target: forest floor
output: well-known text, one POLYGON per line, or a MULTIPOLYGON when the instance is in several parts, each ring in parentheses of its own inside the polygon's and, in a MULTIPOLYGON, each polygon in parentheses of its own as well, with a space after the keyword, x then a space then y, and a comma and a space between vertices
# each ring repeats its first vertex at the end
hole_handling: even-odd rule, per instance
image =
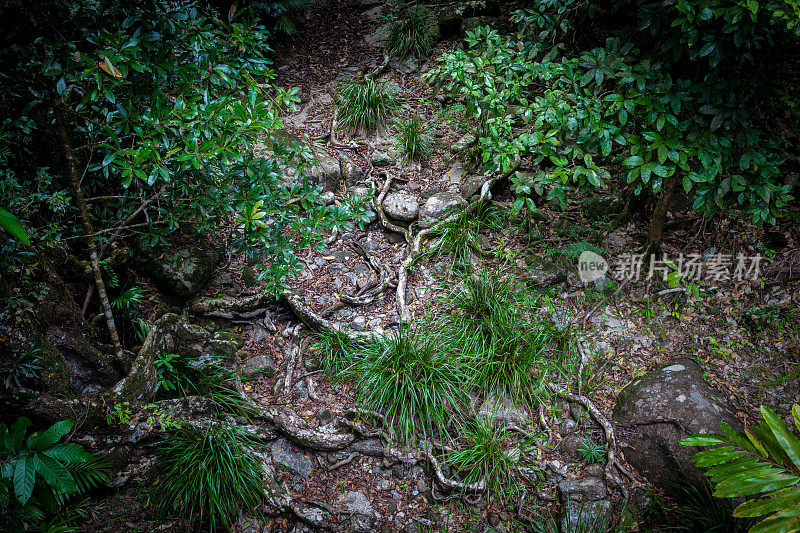
MULTIPOLYGON (((680 357, 696 360, 710 385, 734 407, 736 416, 745 424, 759 420, 759 405, 769 405, 783 414, 800 395, 800 304, 797 277, 800 266, 800 230, 786 226, 767 231, 729 215, 707 220, 679 203, 674 204, 662 249, 668 257, 723 254, 765 257, 757 280, 705 279, 694 281, 700 292, 696 298, 670 288, 666 282, 642 276, 625 283, 613 282, 602 287, 582 283, 575 272, 568 273, 566 281, 542 290, 546 313, 554 321, 567 324, 592 347, 593 356, 582 389, 609 419, 618 394, 631 380, 680 357)), ((336 85, 349 76, 363 76, 383 63, 381 3, 334 0, 314 3, 298 25, 298 32, 277 46, 275 60, 279 86, 300 87, 301 105, 287 120, 287 131, 300 138, 318 138, 330 131, 336 85)), ((406 472, 382 467, 380 459, 361 454, 334 470, 326 466, 348 458, 346 452, 313 453, 302 451, 311 466, 301 482, 288 483, 297 498, 336 505, 354 491, 365 495, 383 532, 415 524, 438 531, 483 531, 487 524, 505 531, 513 527, 503 502, 481 502, 471 506, 458 499, 443 503, 430 500, 431 477, 421 466, 406 472)), ((352 245, 358 242, 392 273, 398 271, 407 244, 375 223, 343 234, 321 252, 308 251, 302 256, 306 266, 290 284, 316 312, 326 314, 329 320, 357 330, 392 331, 399 323, 395 291, 390 290, 366 306, 336 306, 341 294, 358 291, 373 273, 352 245)), ((601 247, 608 262, 643 247, 649 221, 637 214, 623 226, 608 232, 610 217, 586 213, 586 198, 571 198, 566 209, 542 204, 543 221, 509 221, 506 228, 486 230, 481 242, 488 253, 473 258, 482 270, 521 277, 537 261, 549 261, 572 244, 589 241, 601 247)), ((392 62, 382 76, 397 85, 401 101, 396 119, 420 116, 434 140, 432 153, 418 165, 397 158, 374 176, 392 175, 395 190, 418 198, 420 205, 436 191, 458 190, 463 177, 471 172, 471 162, 458 159, 449 150, 469 129, 457 105, 444 105, 421 79, 440 54, 459 45, 460 37, 443 38, 420 65, 392 62)), ((295 378, 288 396, 282 388, 284 375, 248 382, 244 389, 257 404, 289 404, 312 424, 330 412, 342 412, 356 403, 349 385, 318 372, 313 352, 302 350, 293 367, 295 378)), ((260 324, 237 326, 249 353, 270 355, 278 369, 286 368, 288 354, 304 343, 297 333, 298 320, 286 310, 271 317, 278 331, 270 332, 260 324)), ((448 257, 424 256, 410 276, 407 300, 414 318, 424 316, 437 296, 436 287, 451 285, 457 276, 448 257)), ((368 174, 372 149, 397 152, 394 143, 397 126, 391 122, 384 130, 346 150, 317 141, 316 148, 338 159, 344 154, 368 174)), ((245 258, 230 256, 214 277, 235 282, 254 294, 259 287, 246 285, 241 277, 245 258)), ((212 283, 203 294, 209 298, 222 293, 223 284, 212 283)), ((350 192, 344 184, 335 193, 339 201, 350 192)), ((283 518, 272 523, 277 531, 289 526, 283 518)), ((495 200, 506 201, 512 198, 500 190, 495 200)), ((567 476, 575 476, 587 465, 578 465, 567 476)), ((599 437, 600 431, 587 426, 584 431, 599 437)), ((373 184, 379 191, 382 179, 373 184)))
MULTIPOLYGON (((784 412, 800 395, 800 315, 794 313, 794 323, 786 322, 786 311, 800 306, 797 283, 784 283, 800 269, 800 231, 788 227, 777 230, 778 238, 731 217, 710 221, 679 207, 671 212, 671 223, 663 247, 666 256, 719 253, 766 256, 758 280, 699 280, 700 297, 687 299, 685 291, 662 293, 668 284, 643 278, 605 290, 581 283, 575 276, 547 293, 552 315, 568 322, 598 350, 586 393, 609 417, 619 391, 637 377, 672 360, 688 357, 700 363, 710 384, 735 407, 737 417, 746 423, 757 421, 762 403, 784 412), (769 241, 779 241, 771 250, 769 241)), ((337 83, 372 72, 383 60, 380 34, 382 6, 334 0, 311 8, 296 34, 277 50, 278 84, 301 87, 302 105, 288 121, 288 131, 298 136, 320 137, 328 131, 335 106, 333 97, 337 83)), ((405 476, 386 476, 377 459, 362 456, 330 473, 319 467, 301 490, 304 498, 334 502, 353 490, 365 493, 383 522, 398 526, 419 517, 433 522, 436 514, 446 517, 448 530, 473 530, 504 516, 502 503, 477 508, 457 503, 438 505, 426 499, 426 475, 420 470, 405 476)), ((434 191, 457 189, 470 164, 454 157, 449 149, 466 131, 457 106, 444 107, 421 78, 440 54, 459 45, 459 36, 440 41, 418 70, 392 62, 383 77, 398 86, 402 103, 396 118, 421 117, 434 137, 434 151, 418 166, 398 158, 384 172, 393 174, 397 190, 419 197, 420 203, 434 191)), ((320 253, 311 252, 305 258, 307 266, 293 284, 315 311, 323 313, 337 302, 342 291, 357 290, 371 271, 350 245, 359 241, 390 271, 397 271, 407 246, 374 223, 364 229, 346 233, 320 253)), ((593 220, 583 209, 582 198, 572 198, 566 211, 542 207, 550 222, 539 222, 532 228, 512 225, 502 231, 486 231, 490 257, 478 259, 487 271, 517 274, 527 267, 526 256, 548 257, 546 252, 593 238, 608 220, 593 220)), ((342 410, 354 399, 347 385, 317 375, 313 400, 305 387, 294 387, 292 398, 275 394, 272 382, 254 383, 248 389, 254 400, 265 405, 286 401, 305 416, 316 417, 321 409, 342 410)), ((363 307, 346 306, 327 317, 335 322, 360 328, 390 330, 398 324, 396 294, 389 290, 385 296, 363 307)), ((416 317, 424 315, 435 293, 434 287, 452 283, 454 274, 445 258, 424 258, 410 279, 411 309, 416 317)), ((607 234, 600 243, 609 260, 643 247, 648 220, 635 216, 631 222, 607 234)), ((269 350, 281 369, 291 341, 280 334, 294 325, 288 317, 276 334, 253 339, 253 329, 243 328, 249 351, 269 350)), ((391 123, 370 142, 392 152, 396 126, 391 123)), ((362 143, 346 154, 366 172, 369 166, 367 145, 362 143)), ((234 278, 241 274, 234 261, 227 272, 234 278)), ((337 158, 339 149, 317 145, 337 158)), ((348 194, 343 186, 336 197, 348 194)))

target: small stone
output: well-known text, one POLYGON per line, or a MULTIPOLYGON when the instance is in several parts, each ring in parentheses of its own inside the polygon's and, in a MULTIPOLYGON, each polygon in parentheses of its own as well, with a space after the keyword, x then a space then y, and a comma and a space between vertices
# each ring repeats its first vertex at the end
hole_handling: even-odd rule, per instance
POLYGON ((356 316, 351 322, 351 327, 358 331, 364 331, 366 328, 366 321, 365 317, 361 316, 356 316))
POLYGON ((405 238, 403 234, 392 232, 388 232, 387 237, 386 235, 387 241, 391 244, 396 244, 400 243, 405 242, 405 238))
POLYGON ((244 362, 243 374, 246 379, 270 378, 276 373, 276 367, 274 361, 271 356, 262 354, 251 357, 244 362))
POLYGON ((313 465, 310 459, 300 452, 295 450, 285 438, 280 438, 272 444, 272 458, 276 469, 284 471, 307 480, 313 469, 313 465))
POLYGON ((477 142, 477 138, 473 135, 468 133, 462 137, 459 141, 452 145, 450 151, 455 154, 459 153, 465 150, 473 145, 477 142))
POLYGON ((420 208, 417 198, 413 196, 401 193, 389 193, 384 200, 383 205, 387 215, 394 219, 409 222, 416 220, 419 215, 420 208))
POLYGON ((466 207, 466 200, 457 193, 449 192, 442 192, 433 195, 428 199, 420 210, 419 215, 419 219, 421 227, 429 227, 466 207))
POLYGON ((322 193, 320 197, 321 200, 324 205, 328 206, 332 205, 335 201, 335 196, 334 192, 330 191, 327 191, 322 193))

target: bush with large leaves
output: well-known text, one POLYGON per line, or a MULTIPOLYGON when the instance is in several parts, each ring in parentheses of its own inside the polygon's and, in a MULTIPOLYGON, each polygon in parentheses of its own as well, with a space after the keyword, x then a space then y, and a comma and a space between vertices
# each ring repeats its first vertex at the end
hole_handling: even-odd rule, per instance
MULTIPOLYGON (((512 181, 518 199, 514 206, 536 208, 529 198, 536 193, 564 203, 571 191, 616 188, 620 194, 660 196, 666 208, 677 185, 694 197, 694 209, 709 216, 727 208, 739 209, 757 222, 773 222, 785 215, 791 186, 781 180, 798 138, 781 127, 765 128, 766 114, 791 117, 790 101, 778 99, 781 88, 777 75, 781 70, 775 54, 798 45, 800 15, 795 3, 744 3, 721 0, 698 2, 612 2, 610 10, 575 0, 541 0, 515 14, 520 33, 506 37, 485 26, 467 34, 466 47, 444 54, 430 79, 463 101, 476 126, 480 159, 487 172, 511 170, 520 162, 539 171, 512 181)), ((648 243, 657 247, 661 229, 648 243)), ((654 225, 663 224, 662 217, 654 216, 654 225)))
MULTIPOLYGON (((748 427, 743 433, 722 423, 723 434, 700 434, 681 440, 682 444, 689 446, 716 446, 697 453, 691 459, 699 467, 708 468, 706 474, 715 485, 714 496, 723 498, 758 496, 739 505, 734 512, 735 517, 766 517, 750 529, 751 533, 791 532, 800 530, 800 438, 772 409, 762 406, 761 411, 764 419, 760 425, 748 427)), ((792 419, 800 433, 800 405, 795 404, 792 409, 792 419)))
POLYGON ((107 479, 107 465, 88 452, 79 444, 59 441, 72 430, 73 422, 65 420, 54 424, 46 430, 27 434, 32 422, 22 416, 9 428, 4 424, 0 424, 0 512, 0 525, 13 530, 19 530, 39 523, 49 514, 55 513, 73 496, 82 494, 107 479))

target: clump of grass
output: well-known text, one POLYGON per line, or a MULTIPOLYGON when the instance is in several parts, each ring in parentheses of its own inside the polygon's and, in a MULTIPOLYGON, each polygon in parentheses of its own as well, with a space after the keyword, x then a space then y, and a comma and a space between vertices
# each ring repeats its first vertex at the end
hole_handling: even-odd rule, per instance
MULTIPOLYGON (((567 330, 560 330, 547 321, 537 320, 532 310, 535 303, 522 285, 512 279, 485 272, 479 272, 468 278, 446 298, 446 304, 454 311, 444 318, 443 332, 459 339, 462 349, 474 358, 475 383, 488 392, 500 393, 516 401, 532 400, 544 387, 536 386, 546 379, 559 379, 569 366, 571 332, 567 330)), ((566 378, 572 379, 568 372, 566 378)))
POLYGON ((437 230, 438 237, 432 244, 427 253, 437 260, 443 255, 452 254, 453 263, 469 264, 469 257, 471 253, 478 253, 479 239, 482 232, 488 229, 495 230, 501 229, 504 218, 504 214, 496 208, 484 204, 469 211, 464 210, 454 217, 442 223, 437 230))
POLYGON ((755 523, 755 519, 743 519, 735 518, 733 514, 735 506, 732 499, 715 497, 711 485, 705 478, 698 484, 683 476, 680 480, 671 485, 672 490, 676 497, 677 505, 666 509, 668 521, 673 523, 663 528, 669 531, 699 531, 715 533, 743 533, 749 530, 755 523))
POLYGON ((395 90, 385 82, 377 81, 372 78, 361 80, 349 79, 340 89, 337 103, 338 119, 341 126, 353 135, 361 131, 369 133, 385 123, 392 115, 397 102, 395 90))
POLYGON ((197 530, 206 527, 212 532, 220 528, 230 530, 241 512, 253 512, 265 505, 266 499, 263 468, 249 448, 258 443, 252 436, 240 430, 222 426, 201 429, 193 426, 183 426, 168 439, 158 445, 164 469, 157 486, 160 496, 157 505, 157 514, 162 519, 178 519, 186 530, 197 530))
POLYGON ((236 388, 238 372, 228 367, 228 362, 217 356, 208 356, 202 359, 193 359, 182 354, 160 353, 154 361, 157 371, 157 380, 156 399, 164 399, 194 395, 208 398, 222 411, 240 416, 249 416, 253 408, 242 396, 236 388))
POLYGON ((456 469, 465 473, 464 482, 471 483, 484 481, 491 497, 502 497, 519 488, 524 482, 519 469, 525 463, 524 458, 532 449, 532 443, 527 439, 516 439, 509 433, 489 423, 479 420, 462 434, 458 448, 446 455, 446 461, 456 469))
POLYGON ((398 436, 405 441, 415 441, 419 438, 439 437, 445 433, 448 420, 464 402, 467 394, 465 384, 469 382, 470 370, 464 359, 448 351, 446 341, 430 332, 403 325, 396 333, 385 337, 375 337, 352 355, 349 365, 342 370, 343 374, 352 379, 360 399, 367 409, 385 413, 386 418, 397 431, 398 436))
POLYGON ((605 447, 602 445, 595 442, 587 437, 579 446, 578 450, 585 462, 591 464, 604 462, 605 458, 605 447))
POLYGON ((399 129, 397 140, 401 150, 409 160, 417 160, 426 156, 431 152, 432 148, 430 137, 423 130, 423 123, 416 114, 409 120, 398 123, 399 129))
POLYGON ((438 36, 438 29, 433 22, 427 9, 423 6, 414 6, 408 10, 406 16, 393 24, 387 43, 387 51, 390 56, 399 58, 422 57, 428 52, 438 36))

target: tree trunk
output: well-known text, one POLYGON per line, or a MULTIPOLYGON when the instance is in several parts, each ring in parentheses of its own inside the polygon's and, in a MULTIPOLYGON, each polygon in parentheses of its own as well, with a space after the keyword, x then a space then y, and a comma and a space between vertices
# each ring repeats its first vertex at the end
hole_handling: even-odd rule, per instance
POLYGON ((664 179, 662 192, 656 204, 650 223, 647 243, 645 247, 644 258, 646 262, 652 254, 659 252, 669 207, 671 203, 678 180, 677 172, 664 179))
POLYGON ((81 215, 82 221, 87 238, 87 243, 90 255, 90 261, 99 298, 102 304, 110 337, 113 345, 116 357, 120 362, 124 362, 124 355, 105 287, 100 268, 97 250, 94 239, 94 234, 84 198, 81 191, 76 165, 76 161, 69 137, 66 123, 60 101, 56 101, 54 108, 59 132, 61 138, 62 150, 66 160, 70 179, 75 197, 76 203, 81 215))

